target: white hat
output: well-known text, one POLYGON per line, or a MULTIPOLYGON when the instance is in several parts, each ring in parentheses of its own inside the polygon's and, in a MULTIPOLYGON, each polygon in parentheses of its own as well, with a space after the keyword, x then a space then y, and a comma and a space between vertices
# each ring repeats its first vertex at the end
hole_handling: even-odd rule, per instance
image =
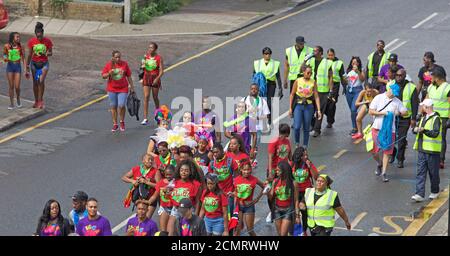
POLYGON ((420 103, 421 106, 425 106, 429 107, 433 106, 433 101, 430 99, 425 99, 424 101, 420 103))

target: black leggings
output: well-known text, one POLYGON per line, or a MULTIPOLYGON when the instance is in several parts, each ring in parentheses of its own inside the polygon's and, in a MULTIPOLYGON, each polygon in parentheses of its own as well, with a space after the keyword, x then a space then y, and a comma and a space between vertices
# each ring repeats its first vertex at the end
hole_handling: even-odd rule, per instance
POLYGON ((267 81, 267 102, 270 113, 268 116, 268 121, 270 125, 272 122, 272 118, 271 120, 272 114, 271 116, 272 110, 272 99, 275 95, 276 87, 276 82, 274 81, 267 81))
MULTIPOLYGON (((306 232, 307 228, 307 214, 306 210, 300 210, 300 211, 302 215, 302 224, 303 232, 306 232)), ((300 202, 303 200, 305 193, 306 192, 299 192, 298 199, 299 203, 300 202)))

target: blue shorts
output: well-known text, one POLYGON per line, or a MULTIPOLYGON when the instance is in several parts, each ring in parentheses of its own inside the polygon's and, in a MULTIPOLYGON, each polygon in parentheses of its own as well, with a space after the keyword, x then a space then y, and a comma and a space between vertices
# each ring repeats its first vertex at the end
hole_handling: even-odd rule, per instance
MULTIPOLYGON (((30 63, 30 67, 33 72, 34 72, 38 69, 37 68, 35 65, 36 63, 32 61, 30 63)), ((42 69, 47 69, 48 71, 49 67, 49 63, 48 61, 44 63, 42 67, 42 69)))
POLYGON ((110 103, 110 107, 125 107, 127 101, 128 93, 120 93, 108 92, 108 95, 110 103))
POLYGON ((254 214, 255 212, 255 204, 252 205, 247 207, 242 205, 239 205, 239 211, 243 213, 244 214, 254 214))
POLYGON ((9 73, 21 73, 22 71, 21 63, 20 62, 12 63, 14 62, 9 62, 7 63, 6 72, 9 73))
POLYGON ((212 234, 217 236, 221 236, 223 234, 224 230, 224 221, 223 217, 212 218, 204 217, 204 219, 206 230, 208 234, 212 234))

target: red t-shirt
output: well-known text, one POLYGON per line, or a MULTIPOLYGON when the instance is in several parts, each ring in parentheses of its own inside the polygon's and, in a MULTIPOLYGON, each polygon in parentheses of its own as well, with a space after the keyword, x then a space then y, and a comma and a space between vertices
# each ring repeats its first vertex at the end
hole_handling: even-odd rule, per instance
POLYGON ((126 61, 120 61, 113 66, 112 61, 108 61, 102 71, 102 75, 103 74, 109 73, 110 70, 115 69, 114 70, 113 74, 109 77, 108 78, 107 86, 106 90, 109 92, 120 93, 128 93, 128 82, 127 77, 131 77, 131 71, 126 61))
POLYGON ((227 198, 222 192, 220 196, 219 196, 215 194, 212 192, 204 191, 202 197, 201 196, 202 206, 205 210, 205 216, 209 218, 215 218, 222 217, 223 215, 223 206, 228 206, 228 203, 227 198))
POLYGON ((269 143, 268 148, 268 154, 272 154, 273 155, 272 160, 272 166, 269 166, 269 170, 273 170, 277 168, 278 163, 284 160, 289 160, 289 153, 291 152, 291 148, 290 141, 287 137, 282 139, 278 137, 276 138, 275 138, 269 143))
POLYGON ((166 183, 165 179, 161 179, 156 185, 155 190, 158 191, 160 196, 159 201, 161 207, 170 207, 172 206, 171 201, 170 192, 167 192, 166 194, 166 188, 169 183, 166 183))
POLYGON ((184 198, 190 198, 191 202, 195 207, 196 201, 196 196, 202 184, 195 180, 185 182, 180 179, 181 180, 176 180, 174 184, 175 184, 173 191, 172 189, 171 197, 171 201, 172 205, 178 207, 180 203, 180 201, 184 198))
MULTIPOLYGON (((135 180, 144 175, 141 174, 144 172, 143 166, 142 164, 132 168, 133 178, 135 180), (142 171, 141 169, 142 166, 142 171)), ((156 168, 151 168, 146 174, 144 177, 148 179, 153 183, 156 183, 156 179, 155 178, 157 170, 156 168)), ((150 188, 149 193, 150 191, 149 195, 151 195, 155 192, 155 188, 150 188)))
POLYGON ((32 61, 35 62, 47 62, 48 60, 48 56, 47 58, 46 54, 53 46, 53 44, 51 40, 45 37, 40 41, 35 37, 29 39, 28 44, 29 51, 33 53, 32 57, 32 61))
POLYGON ((275 194, 274 192, 275 199, 275 202, 277 206, 283 208, 287 208, 291 206, 291 197, 290 193, 286 194, 285 191, 286 185, 286 181, 282 181, 277 178, 273 180, 275 194))
POLYGON ((149 73, 152 75, 158 75, 161 63, 161 56, 159 55, 155 55, 153 58, 152 56, 147 54, 148 55, 145 55, 143 60, 144 62, 145 68, 144 66, 144 71, 149 73))
POLYGON ((240 175, 235 178, 234 177, 235 190, 237 197, 240 202, 244 202, 248 203, 252 201, 253 199, 253 193, 258 181, 258 179, 252 175, 248 176, 250 177, 245 178, 240 175))
POLYGON ((231 159, 233 158, 225 157, 222 161, 218 162, 214 159, 210 164, 209 169, 209 173, 213 173, 218 175, 219 184, 218 182, 218 184, 220 189, 226 194, 233 191, 233 177, 232 173, 236 172, 238 169, 237 163, 231 159))
POLYGON ((299 190, 299 192, 305 192, 307 188, 312 188, 313 186, 311 180, 312 174, 311 176, 311 171, 314 171, 315 173, 319 173, 316 167, 311 162, 311 168, 310 168, 305 164, 299 168, 297 168, 293 167, 293 176, 299 190))
POLYGON ((242 152, 238 152, 237 154, 230 152, 226 152, 226 156, 232 158, 235 163, 236 163, 238 169, 239 167, 240 169, 240 161, 243 159, 249 159, 249 158, 248 154, 242 152))

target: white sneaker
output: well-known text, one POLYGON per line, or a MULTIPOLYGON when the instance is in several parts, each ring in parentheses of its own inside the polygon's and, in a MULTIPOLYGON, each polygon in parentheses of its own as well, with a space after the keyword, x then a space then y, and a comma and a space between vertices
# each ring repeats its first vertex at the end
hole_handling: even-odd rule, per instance
POLYGON ((148 119, 144 119, 141 123, 141 125, 147 125, 148 123, 148 119))
POLYGON ((424 201, 424 198, 419 195, 416 194, 412 196, 411 199, 417 202, 421 202, 424 201))
POLYGON ((438 198, 439 194, 440 193, 432 193, 429 195, 429 199, 433 199, 431 200, 438 198))
POLYGON ((13 110, 14 108, 14 106, 10 106, 12 105, 8 106, 8 110, 13 110))
POLYGON ((269 212, 266 218, 266 222, 268 223, 272 223, 272 219, 271 212, 269 212))
POLYGON ((21 108, 22 106, 22 104, 16 104, 16 105, 17 108, 21 108))

